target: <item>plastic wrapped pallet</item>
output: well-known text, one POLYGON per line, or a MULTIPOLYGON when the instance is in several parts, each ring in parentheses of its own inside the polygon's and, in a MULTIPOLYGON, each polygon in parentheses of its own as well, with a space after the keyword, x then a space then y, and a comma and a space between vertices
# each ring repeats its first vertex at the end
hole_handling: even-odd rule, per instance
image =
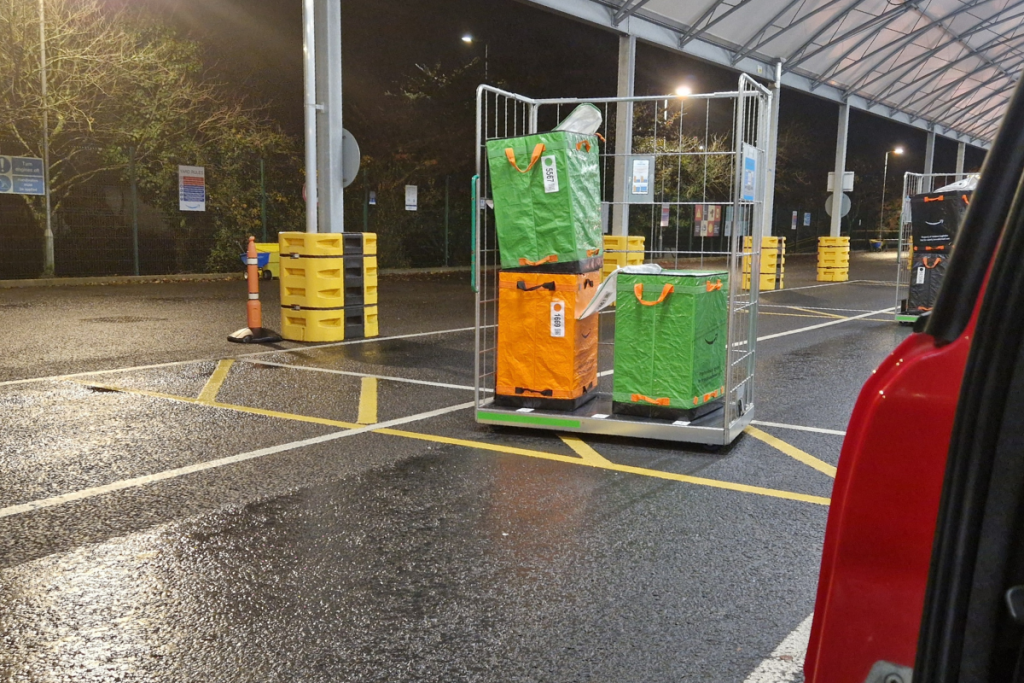
POLYGON ((717 406, 724 396, 728 310, 728 273, 716 271, 665 271, 657 274, 618 273, 616 288, 616 325, 614 349, 613 413, 672 419, 693 419, 717 406))
POLYGON ((593 314, 581 320, 575 319, 592 299, 598 284, 598 273, 564 274, 506 272, 499 275, 496 393, 495 403, 499 405, 534 408, 573 409, 592 398, 597 381, 597 328, 599 315, 593 314))
POLYGON ((602 242, 600 207, 599 149, 597 136, 564 131, 487 141, 487 149, 501 266, 506 269, 527 268, 532 271, 579 273, 599 270, 601 266, 602 242))

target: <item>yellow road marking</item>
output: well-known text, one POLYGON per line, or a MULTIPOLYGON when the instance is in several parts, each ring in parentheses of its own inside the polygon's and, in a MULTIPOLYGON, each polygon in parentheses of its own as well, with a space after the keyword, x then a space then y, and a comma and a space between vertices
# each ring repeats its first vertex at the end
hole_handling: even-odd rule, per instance
POLYGON ((818 315, 822 317, 828 317, 840 319, 846 319, 847 316, 844 316, 833 313, 803 308, 795 306, 788 306, 788 308, 806 313, 810 313, 818 315))
MULTIPOLYGON (((575 437, 565 437, 566 443, 575 451, 576 447, 569 440, 574 440, 590 451, 585 455, 577 451, 581 457, 575 457, 484 442, 411 432, 389 428, 381 428, 373 432, 411 439, 524 456, 697 485, 827 506, 831 503, 829 498, 736 483, 617 464, 606 460, 591 448, 575 437)), ((197 399, 144 390, 126 389, 81 381, 77 383, 114 392, 139 395, 276 418, 318 424, 352 430, 360 425, 327 419, 223 403, 202 403, 197 399)), ((801 454, 825 467, 829 466, 783 442, 778 442, 784 446, 801 454)), ((756 432, 769 439, 778 440, 749 426, 748 431, 757 438, 761 438, 756 432)))
POLYGON ((753 437, 764 442, 780 451, 809 466, 833 478, 836 476, 836 467, 824 462, 817 458, 753 426, 749 426, 744 430, 753 437))
POLYGON ((145 390, 133 389, 129 389, 82 380, 70 380, 76 383, 86 387, 114 393, 118 393, 131 394, 191 403, 199 403, 198 399, 145 390))
POLYGON ((680 482, 709 487, 828 506, 831 502, 829 498, 736 483, 617 464, 606 461, 602 464, 579 458, 538 451, 534 451, 480 442, 391 429, 380 429, 378 433, 395 435, 407 438, 461 446, 469 448, 487 450, 520 455, 559 462, 680 482))
POLYGON ((366 425, 378 423, 378 381, 376 377, 363 377, 361 381, 361 389, 357 422, 361 425, 366 425))
POLYGON ((602 466, 612 464, 598 453, 590 446, 577 437, 565 435, 560 435, 561 440, 565 443, 585 461, 591 464, 602 466))
POLYGON ((129 389, 105 385, 79 380, 75 380, 78 384, 107 391, 134 395, 138 395, 206 406, 215 408, 276 418, 318 424, 345 429, 352 429, 361 426, 353 423, 329 419, 244 406, 217 402, 204 402, 198 399, 145 390, 129 389))
POLYGON ((198 402, 206 404, 211 404, 215 402, 218 393, 227 376, 235 360, 229 359, 220 361, 198 397, 198 402))

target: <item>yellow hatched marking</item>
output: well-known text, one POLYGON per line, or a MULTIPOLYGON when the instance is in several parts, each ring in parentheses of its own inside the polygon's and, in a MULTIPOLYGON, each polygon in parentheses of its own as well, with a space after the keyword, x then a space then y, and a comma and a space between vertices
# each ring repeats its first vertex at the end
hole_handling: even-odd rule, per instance
POLYGON ((590 446, 577 437, 565 435, 560 435, 561 440, 566 444, 584 460, 590 464, 600 466, 608 465, 612 463, 599 454, 590 446))
POLYGON ((745 431, 753 437, 764 442, 791 457, 835 479, 837 469, 835 467, 763 431, 752 426, 748 426, 745 431))
POLYGON ((831 502, 829 498, 736 483, 617 464, 605 460, 606 464, 600 464, 579 458, 538 451, 534 451, 479 442, 391 429, 379 429, 376 433, 389 434, 406 438, 462 446, 469 448, 495 451, 584 466, 715 488, 828 506, 831 502))
POLYGON ((361 389, 357 422, 361 425, 366 425, 378 423, 378 381, 376 377, 363 377, 361 381, 361 389))
MULTIPOLYGON (((699 477, 617 464, 606 460, 581 441, 575 439, 593 453, 575 457, 484 442, 411 432, 389 428, 381 428, 373 432, 410 439, 467 447, 472 449, 490 451, 560 462, 696 485, 826 506, 831 505, 829 498, 699 477)), ((82 385, 120 393, 139 395, 276 418, 331 426, 343 429, 352 429, 362 426, 340 421, 223 403, 202 403, 197 399, 143 390, 127 389, 88 382, 78 381, 82 385)), ((767 437, 825 467, 829 466, 813 457, 752 427, 746 428, 755 438, 767 437)), ((576 450, 572 443, 565 441, 570 447, 576 450)))
POLYGON ((199 402, 205 404, 211 404, 215 402, 217 394, 227 377, 234 360, 231 359, 219 361, 218 365, 198 397, 199 402))

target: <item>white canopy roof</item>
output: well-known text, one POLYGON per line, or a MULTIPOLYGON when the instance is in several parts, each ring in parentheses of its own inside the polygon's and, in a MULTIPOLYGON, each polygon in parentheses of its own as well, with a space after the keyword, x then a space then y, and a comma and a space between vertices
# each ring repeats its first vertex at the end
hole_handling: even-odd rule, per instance
POLYGON ((881 115, 967 143, 988 147, 1024 65, 1024 0, 526 0, 715 63, 772 79, 777 61, 783 60, 783 84, 881 115))

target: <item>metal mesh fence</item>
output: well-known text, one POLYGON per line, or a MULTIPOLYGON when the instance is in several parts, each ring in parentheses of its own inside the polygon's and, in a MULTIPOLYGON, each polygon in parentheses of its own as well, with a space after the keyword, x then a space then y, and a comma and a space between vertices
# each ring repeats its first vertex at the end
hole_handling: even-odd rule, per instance
MULTIPOLYGON (((239 258, 247 235, 255 235, 258 241, 276 241, 279 231, 304 231, 303 177, 297 159, 286 155, 264 159, 262 174, 259 153, 254 152, 228 184, 213 166, 206 167, 207 212, 177 210, 177 164, 190 165, 194 160, 167 160, 157 180, 153 168, 136 173, 131 163, 111 163, 109 158, 130 159, 130 152, 85 149, 72 154, 80 179, 62 188, 58 179, 51 197, 55 277, 135 275, 148 276, 242 270, 239 258)), ((375 177, 371 164, 345 192, 346 230, 376 232, 380 235, 381 267, 468 266, 470 259, 470 215, 468 177, 423 173, 411 181, 419 185, 418 211, 405 211, 403 183, 375 177)), ((45 264, 45 198, 0 193, 0 280, 41 277, 45 264)), ((51 158, 54 169, 63 160, 51 158)))

